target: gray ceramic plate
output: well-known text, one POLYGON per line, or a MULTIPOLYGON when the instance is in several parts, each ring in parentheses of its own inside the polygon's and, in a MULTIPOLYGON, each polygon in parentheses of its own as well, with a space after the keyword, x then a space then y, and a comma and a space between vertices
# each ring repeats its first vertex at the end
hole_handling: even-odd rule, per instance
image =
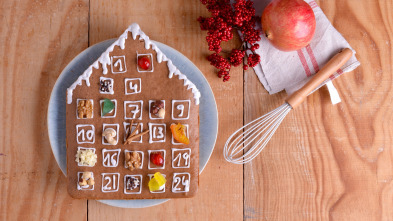
MULTIPOLYGON (((51 147, 56 160, 62 172, 66 175, 66 129, 65 125, 66 121, 65 117, 66 105, 66 90, 83 72, 91 64, 116 40, 111 39, 92 46, 83 51, 70 62, 63 71, 55 83, 50 99, 48 109, 48 131, 51 147)), ((154 42, 158 47, 167 57, 171 59, 181 72, 185 74, 197 87, 201 91, 200 110, 200 155, 199 168, 201 173, 206 165, 212 153, 214 148, 218 130, 218 117, 217 108, 213 93, 207 81, 203 75, 195 65, 183 55, 179 52, 170 47, 158 42, 154 42)), ((100 200, 98 201, 113 206, 127 208, 140 208, 152 206, 160 204, 170 199, 157 199, 155 200, 100 200)))

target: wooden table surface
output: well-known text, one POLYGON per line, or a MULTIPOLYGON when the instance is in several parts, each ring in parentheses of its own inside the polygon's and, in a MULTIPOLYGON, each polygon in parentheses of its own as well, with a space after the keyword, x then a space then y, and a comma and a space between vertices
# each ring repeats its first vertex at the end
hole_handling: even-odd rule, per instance
MULTIPOLYGON (((238 127, 282 104, 286 93, 268 95, 252 70, 244 71, 240 68, 233 68, 231 81, 224 83, 216 77, 214 68, 204 59, 208 52, 204 32, 200 31, 197 17, 209 15, 206 9, 199 1, 175 0, 146 1, 126 0, 24 0, 12 1, 2 0, 0 4, 0 125, 0 220, 215 220, 393 220, 393 103, 393 65, 393 2, 389 0, 319 0, 319 5, 332 23, 354 48, 361 63, 360 67, 334 81, 342 99, 342 103, 332 106, 327 90, 323 88, 308 98, 303 105, 288 115, 265 150, 252 162, 243 166, 227 163, 222 156, 223 145, 230 134, 238 127), (47 106, 51 91, 62 69, 79 53, 91 45, 120 35, 128 25, 136 21, 151 38, 175 48, 191 60, 204 74, 213 89, 219 110, 219 131, 215 148, 207 167, 200 176, 199 192, 195 198, 172 200, 155 207, 139 209, 126 209, 111 207, 93 200, 74 200, 66 192, 66 179, 58 167, 51 151, 47 133, 47 106)), ((234 40, 229 46, 237 44, 234 40)))

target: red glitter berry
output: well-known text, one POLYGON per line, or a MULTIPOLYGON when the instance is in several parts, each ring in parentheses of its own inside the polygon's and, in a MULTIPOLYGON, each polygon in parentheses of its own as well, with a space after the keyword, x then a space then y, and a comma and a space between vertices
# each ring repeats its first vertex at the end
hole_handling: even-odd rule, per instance
POLYGON ((245 62, 245 51, 250 49, 253 53, 250 58, 247 59, 247 64, 243 64, 243 69, 247 70, 249 66, 253 67, 260 61, 260 57, 254 51, 260 47, 255 43, 261 40, 260 33, 261 31, 255 28, 256 21, 260 21, 259 17, 255 16, 255 11, 252 0, 234 0, 232 5, 230 0, 200 0, 206 7, 211 14, 211 17, 199 17, 197 20, 199 21, 201 30, 207 30, 206 42, 207 41, 209 50, 215 52, 207 57, 207 59, 213 67, 215 67, 219 70, 217 76, 223 79, 224 82, 230 79, 229 73, 231 66, 237 66, 245 62), (241 32, 243 36, 243 49, 233 49, 225 56, 219 55, 222 51, 221 43, 231 40, 233 37, 233 29, 241 32))
POLYGON ((260 61, 260 56, 257 54, 251 54, 248 56, 247 63, 250 67, 255 67, 260 61))
POLYGON ((236 67, 237 66, 241 64, 242 62, 243 64, 243 60, 245 53, 246 52, 237 49, 233 49, 230 54, 229 58, 229 62, 234 66, 236 67))
POLYGON ((258 49, 259 49, 259 44, 254 44, 251 48, 252 51, 254 51, 258 49))
POLYGON ((234 20, 233 24, 239 26, 239 27, 243 26, 244 22, 244 21, 248 21, 252 19, 252 18, 255 14, 255 9, 251 6, 254 4, 250 1, 242 0, 238 0, 233 4, 234 12, 234 20))
POLYGON ((138 58, 138 65, 141 69, 146 70, 148 70, 150 66, 150 60, 148 56, 142 56, 138 58))
POLYGON ((226 72, 227 71, 221 70, 217 73, 217 75, 219 78, 223 78, 221 77, 224 76, 226 72))
POLYGON ((207 57, 207 60, 211 62, 209 63, 218 69, 222 70, 226 70, 231 68, 231 66, 228 61, 228 60, 224 58, 217 53, 214 53, 207 57))
POLYGON ((208 30, 212 28, 212 24, 213 26, 215 21, 214 18, 209 18, 199 17, 198 20, 200 22, 200 26, 201 30, 208 30))
POLYGON ((225 82, 229 80, 230 79, 229 72, 229 71, 220 70, 217 74, 219 78, 223 78, 224 83, 225 82))

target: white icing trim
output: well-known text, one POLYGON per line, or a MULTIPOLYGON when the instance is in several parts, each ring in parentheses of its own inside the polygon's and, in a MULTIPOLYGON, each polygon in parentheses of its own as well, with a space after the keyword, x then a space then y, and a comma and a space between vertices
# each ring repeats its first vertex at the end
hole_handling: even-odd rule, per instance
POLYGON ((166 60, 169 72, 169 78, 172 78, 174 74, 177 75, 180 80, 184 80, 184 86, 187 86, 187 90, 191 89, 193 94, 194 94, 195 104, 199 105, 201 94, 194 84, 183 74, 173 65, 172 61, 165 56, 161 51, 149 38, 140 28, 138 24, 134 23, 129 26, 121 36, 109 47, 107 49, 96 61, 85 70, 83 74, 79 76, 77 80, 67 89, 67 103, 70 104, 72 103, 72 99, 73 91, 78 85, 82 85, 83 79, 88 87, 90 84, 89 79, 92 73, 93 68, 99 69, 100 63, 103 69, 103 75, 108 73, 107 67, 111 62, 109 55, 114 49, 115 46, 119 46, 121 49, 125 49, 125 41, 128 37, 128 33, 131 32, 133 38, 135 41, 138 35, 140 40, 144 40, 146 49, 150 49, 150 46, 156 53, 156 57, 158 64, 166 60))
MULTIPOLYGON (((188 120, 190 116, 190 100, 172 100, 172 115, 171 115, 173 120, 188 120), (185 117, 174 117, 174 109, 175 111, 174 107, 176 102, 187 102, 188 104, 188 109, 187 116, 185 117)), ((176 105, 176 110, 178 106, 179 106, 181 105, 176 105)), ((182 106, 184 107, 183 104, 182 106)), ((183 110, 184 112, 184 109, 183 110)))
MULTIPOLYGON (((111 72, 114 74, 124 73, 127 72, 126 62, 125 55, 121 56, 111 56, 111 72), (113 70, 113 66, 117 67, 116 66, 116 65, 119 61, 121 68, 123 68, 122 63, 124 64, 124 70, 123 72, 120 68, 119 71, 115 71, 113 70), (114 59, 118 59, 115 63, 114 65, 113 63, 114 59), (123 59, 123 60, 121 59, 122 57, 123 59)), ((106 74, 105 72, 104 74, 106 74)))
POLYGON ((165 169, 166 154, 166 150, 162 149, 158 150, 148 150, 148 168, 149 170, 160 169, 165 169), (163 154, 162 154, 164 159, 164 162, 162 167, 159 167, 153 164, 154 163, 151 163, 150 156, 152 152, 161 152, 161 154, 163 151, 163 154), (153 167, 151 167, 151 165, 152 164, 152 166, 155 166, 153 167))
POLYGON ((186 148, 182 149, 172 148, 172 167, 175 168, 190 168, 191 160, 191 150, 190 148, 186 148), (183 159, 187 161, 185 157, 184 156, 185 153, 181 153, 177 154, 177 156, 175 152, 178 151, 188 151, 187 156, 188 154, 188 166, 186 163, 185 166, 175 166, 175 162, 176 160, 179 155, 180 154, 180 158, 178 162, 179 165, 181 161, 181 159, 183 159), (174 156, 176 155, 176 157, 174 156))
POLYGON ((121 150, 122 149, 114 149, 112 150, 102 149, 102 165, 105 167, 117 167, 119 162, 119 158, 121 150), (109 161, 106 164, 106 160, 105 160, 108 155, 107 161, 109 161), (114 156, 116 157, 115 159, 113 158, 114 156), (109 153, 106 155, 104 154, 109 153), (113 153, 113 154, 110 153, 114 152, 113 153), (117 154, 117 156, 114 155, 117 154))
POLYGON ((191 177, 190 173, 186 173, 186 172, 184 173, 174 173, 173 176, 172 188, 172 192, 175 193, 189 192, 190 183, 191 177), (181 190, 181 188, 176 187, 180 184, 182 184, 184 186, 184 190, 181 190), (185 176, 188 176, 188 179, 184 179, 185 176), (181 176, 182 178, 177 177, 177 176, 181 176), (177 184, 176 186, 174 185, 177 184), (176 182, 177 181, 179 182, 176 182))
POLYGON ((101 111, 103 111, 102 104, 104 101, 105 100, 100 100, 100 109, 101 113, 100 111, 101 114, 100 114, 102 118, 115 118, 117 113, 117 100, 115 99, 111 99, 112 103, 113 101, 115 105, 115 107, 112 111, 107 114, 109 114, 113 113, 114 110, 115 112, 113 116, 103 116, 103 112, 101 111))
MULTIPOLYGON (((172 135, 171 141, 173 145, 184 145, 183 143, 177 142, 174 138, 173 133, 171 133, 172 135)), ((187 124, 183 124, 186 128, 186 135, 188 139, 189 137, 189 125, 187 124)))
MULTIPOLYGON (((143 167, 144 157, 144 153, 143 151, 139 151, 133 150, 134 151, 124 150, 124 160, 126 155, 126 153, 130 152, 131 153, 136 151, 137 152, 141 154, 141 160, 142 160, 140 168, 135 168, 138 169, 142 169, 143 167)), ((128 169, 128 166, 126 165, 126 161, 125 159, 124 161, 124 168, 128 169)))
POLYGON ((141 93, 141 89, 142 85, 141 82, 141 78, 126 78, 124 79, 125 87, 125 95, 128 95, 141 93), (127 90, 132 88, 127 86, 130 86, 128 85, 127 85, 129 81, 133 81, 134 80, 138 80, 139 82, 138 86, 139 84, 139 86, 135 92, 128 93, 127 91, 129 91, 127 90))
POLYGON ((112 78, 100 77, 100 82, 99 82, 100 84, 99 84, 101 88, 101 82, 103 80, 110 80, 111 82, 111 86, 109 92, 104 92, 100 90, 98 91, 102 94, 112 94, 113 96, 114 92, 114 87, 113 89, 114 85, 114 80, 112 78))
MULTIPOLYGON (((77 151, 88 150, 92 150, 95 155, 96 153, 96 157, 97 157, 96 150, 95 148, 79 147, 78 147, 77 151)), ((90 167, 94 167, 95 165, 95 164, 92 166, 82 164, 78 159, 78 166, 90 167)), ((96 162, 97 164, 97 160, 96 158, 96 162)))
MULTIPOLYGON (((154 191, 150 191, 149 189, 150 193, 164 193, 165 191, 165 185, 164 183, 161 187, 160 185, 160 190, 154 191)), ((150 181, 154 175, 155 174, 149 174, 147 175, 149 178, 150 181)), ((166 178, 166 175, 164 174, 160 174, 165 178, 166 178)))
MULTIPOLYGON (((80 190, 94 190, 94 186, 96 185, 92 185, 92 186, 93 187, 88 189, 89 185, 81 186, 79 184, 79 180, 81 176, 79 175, 83 175, 84 172, 78 172, 77 175, 77 189, 80 190)), ((94 176, 93 172, 89 172, 91 173, 91 177, 94 181, 94 176)), ((85 171, 88 172, 90 171, 85 171)))
MULTIPOLYGON (((148 123, 149 129, 149 143, 161 143, 166 141, 166 124, 164 123, 148 123), (153 131, 153 126, 164 126, 164 130, 162 131, 163 133, 163 140, 161 140, 153 141, 153 136, 155 133, 155 131, 153 131)), ((160 139, 159 137, 158 139, 160 139)))
POLYGON ((138 100, 140 101, 124 101, 124 115, 125 119, 136 119, 140 120, 142 119, 143 107, 143 100, 138 100), (140 104, 140 108, 138 112, 134 114, 136 115, 134 116, 137 116, 137 113, 140 113, 140 117, 138 118, 127 117, 127 111, 126 113, 127 108, 127 105, 130 104, 136 104, 138 103, 140 104))
POLYGON ((142 184, 143 186, 142 179, 142 175, 125 175, 124 178, 124 194, 140 194, 142 190, 142 184), (127 192, 128 190, 126 188, 126 181, 127 177, 133 177, 131 178, 139 177, 139 191, 137 192, 127 192))
MULTIPOLYGON (((116 145, 118 144, 119 136, 119 124, 108 124, 104 123, 103 126, 103 130, 101 131, 105 131, 106 127, 109 126, 116 126, 116 144, 113 145, 116 145)), ((102 144, 105 145, 111 145, 113 144, 108 143, 105 138, 105 137, 101 135, 102 137, 102 144)))
MULTIPOLYGON (((89 143, 92 144, 95 142, 95 126, 91 124, 77 124, 76 127, 77 144, 89 143), (82 127, 89 127, 89 125, 92 129, 91 130, 87 130, 82 136, 88 138, 88 133, 92 131, 92 139, 89 139, 93 141, 79 141, 79 132, 80 134, 79 128, 82 127)), ((85 130, 83 129, 82 129, 83 131, 85 130)))
POLYGON ((139 54, 137 51, 137 71, 141 73, 144 72, 153 72, 154 70, 153 59, 153 55, 151 53, 145 54, 139 54), (138 63, 139 57, 140 56, 148 56, 150 57, 151 65, 150 63, 151 67, 151 70, 145 70, 141 69, 140 71, 138 63))
POLYGON ((92 99, 77 99, 76 108, 76 115, 77 119, 93 119, 94 117, 94 100, 92 99), (92 103, 92 109, 93 109, 92 113, 92 117, 90 118, 79 118, 78 113, 78 105, 79 101, 80 101, 83 100, 90 100, 92 103))
MULTIPOLYGON (((124 142, 126 141, 129 134, 129 127, 130 123, 126 122, 123 122, 124 130, 125 131, 124 136, 124 142)), ((140 136, 139 140, 135 140, 135 139, 130 142, 141 143, 142 143, 143 139, 142 141, 143 134, 142 136, 140 136)), ((140 124, 140 130, 135 133, 138 134, 142 131, 143 131, 143 124, 140 124)), ((133 125, 131 133, 136 129, 137 123, 133 123, 133 125)))
MULTIPOLYGON (((165 119, 163 118, 161 118, 153 114, 152 116, 151 111, 151 103, 157 101, 155 100, 149 100, 149 118, 153 120, 161 119, 165 119), (153 116, 155 117, 152 117, 153 116)), ((164 104, 164 111, 165 109, 165 100, 161 100, 164 104)))
POLYGON ((101 191, 105 193, 106 192, 117 192, 119 188, 119 183, 120 173, 101 173, 102 177, 102 186, 101 191), (112 188, 113 186, 113 182, 114 184, 113 177, 114 175, 116 179, 116 174, 117 176, 117 184, 115 188, 117 189, 112 189, 110 190, 104 189, 107 185, 112 184, 112 188), (111 180, 109 184, 108 184, 104 186, 104 182, 106 179, 104 178, 108 175, 112 175, 112 177, 110 177, 110 181, 111 180))

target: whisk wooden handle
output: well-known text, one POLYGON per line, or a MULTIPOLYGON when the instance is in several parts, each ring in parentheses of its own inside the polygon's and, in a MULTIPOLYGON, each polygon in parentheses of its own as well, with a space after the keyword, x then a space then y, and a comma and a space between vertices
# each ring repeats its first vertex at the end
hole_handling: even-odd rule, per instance
POLYGON ((287 98, 286 101, 292 108, 295 108, 302 103, 307 96, 317 87, 322 83, 347 62, 353 53, 351 49, 345 48, 340 52, 330 59, 328 63, 309 81, 300 89, 287 98))

